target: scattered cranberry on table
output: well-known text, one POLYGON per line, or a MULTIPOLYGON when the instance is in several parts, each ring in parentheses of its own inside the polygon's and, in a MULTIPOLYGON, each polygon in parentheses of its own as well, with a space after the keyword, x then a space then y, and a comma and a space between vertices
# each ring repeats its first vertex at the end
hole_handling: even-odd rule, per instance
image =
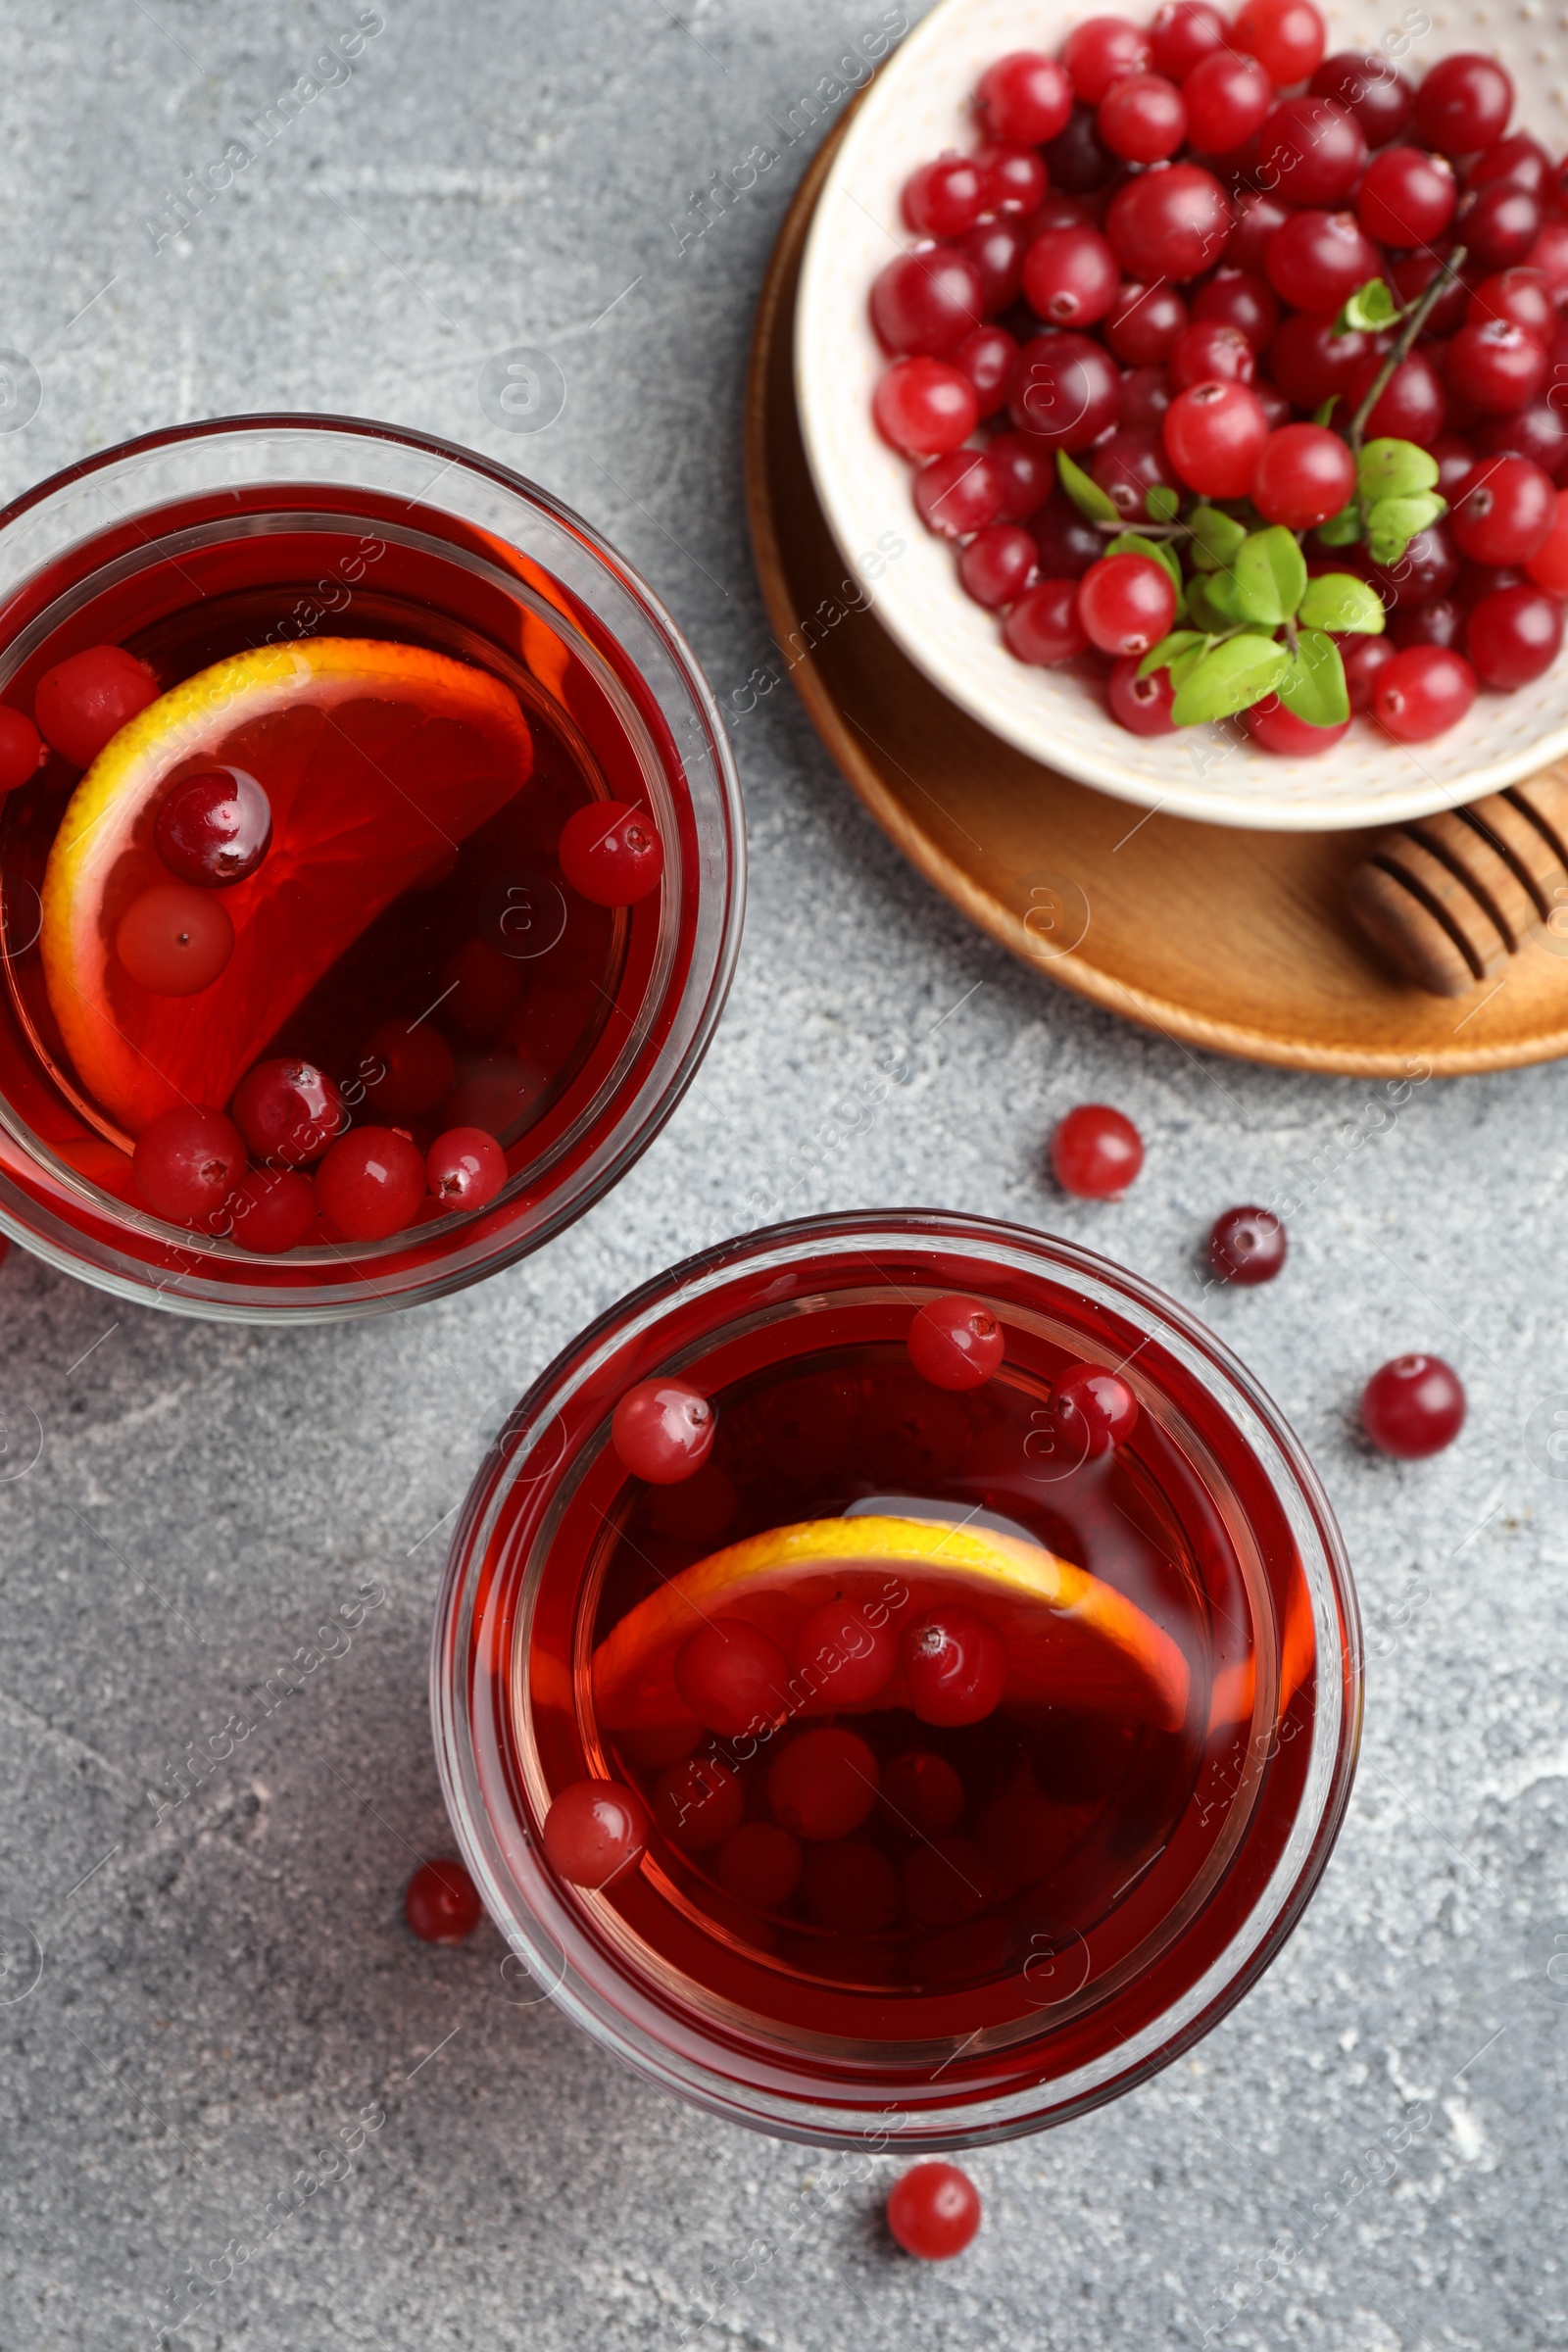
POLYGON ((1422 1459, 1446 1447, 1459 1433, 1466 1415, 1466 1396, 1457 1375, 1443 1359, 1423 1354, 1408 1354, 1386 1362, 1367 1383, 1361 1401, 1361 1418, 1369 1439, 1381 1451, 1400 1459, 1422 1459))
POLYGON ((622 1463, 634 1475, 656 1485, 674 1485, 696 1474, 711 1451, 716 1429, 715 1416, 708 1399, 688 1384, 673 1378, 660 1378, 637 1384, 621 1397, 614 1410, 612 1427, 612 1445, 622 1463))
POLYGON ((918 2164, 901 2178, 887 2199, 886 2216, 890 2231, 904 2251, 921 2260, 947 2260, 959 2254, 973 2241, 981 2222, 981 2199, 972 2182, 957 2168, 945 2162, 929 2161, 918 2164))
POLYGON ((646 1846, 650 1828, 649 1809, 633 1788, 606 1780, 586 1779, 564 1788, 554 1799, 543 1825, 542 1839, 549 1863, 566 1882, 592 1890, 605 1886, 637 1860, 646 1846))
POLYGON ((1003 1362, 1004 1340, 997 1319, 981 1301, 956 1294, 929 1300, 913 1316, 906 1341, 910 1362, 921 1377, 940 1388, 958 1392, 978 1388, 992 1378, 1003 1362))
POLYGON ((1208 1239, 1208 1258, 1213 1271, 1222 1281, 1246 1287, 1255 1286, 1274 1280, 1284 1268, 1288 1251, 1286 1228, 1280 1217, 1267 1208, 1246 1205, 1229 1208, 1216 1219, 1208 1239))
POLYGON ((1120 1112, 1105 1104, 1082 1104, 1069 1111, 1059 1122, 1051 1140, 1050 1154, 1054 1175, 1064 1192, 1085 1199, 1119 1199, 1137 1177, 1143 1165, 1144 1148, 1137 1128, 1120 1112))
POLYGON ((455 1857, 445 1856, 423 1863, 409 1880, 404 1896, 404 1913, 408 1927, 422 1941, 454 1945, 466 1939, 478 1925, 483 1911, 478 1892, 464 1863, 455 1857))

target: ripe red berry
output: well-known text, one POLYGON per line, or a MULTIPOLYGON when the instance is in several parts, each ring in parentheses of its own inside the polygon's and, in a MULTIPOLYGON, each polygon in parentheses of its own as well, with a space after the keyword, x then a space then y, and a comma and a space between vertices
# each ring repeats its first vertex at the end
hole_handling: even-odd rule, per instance
POLYGON ((1080 1461, 1105 1452, 1129 1439, 1139 1417, 1138 1401, 1128 1383, 1118 1374, 1101 1366, 1081 1362, 1068 1365, 1052 1385, 1051 1409, 1071 1458, 1080 1461))
POLYGON ((1113 353, 1128 366, 1139 367, 1165 360, 1189 321, 1188 307, 1174 287, 1128 281, 1121 284, 1104 319, 1102 332, 1113 353))
POLYGON ((228 965, 234 947, 234 928, 226 909, 207 893, 182 883, 154 884, 135 899, 121 920, 116 935, 116 954, 126 974, 139 986, 156 995, 180 999, 199 994, 213 983, 228 965))
POLYGON ((1517 133, 1494 142, 1470 164, 1467 173, 1468 185, 1477 187, 1497 181, 1523 186, 1544 200, 1550 194, 1553 176, 1551 159, 1539 142, 1527 134, 1517 133))
POLYGON ((1096 122, 1102 140, 1112 153, 1128 162, 1145 165, 1167 159, 1182 145, 1187 133, 1187 113, 1180 89, 1161 74, 1143 72, 1114 82, 1100 103, 1096 122))
POLYGON ((1116 300, 1121 276, 1109 243, 1099 231, 1086 225, 1043 231, 1028 247, 1023 257, 1022 277, 1024 296, 1041 320, 1055 326, 1086 327, 1102 318, 1116 300))
POLYGON ((1364 714, 1370 710, 1377 677, 1394 656, 1396 649, 1387 636, 1367 635, 1354 637, 1342 647, 1342 658, 1350 709, 1353 714, 1364 714))
POLYGON ((317 1210, 313 1187, 306 1177, 273 1167, 253 1169, 243 1177, 223 1204, 231 1238, 237 1246, 258 1254, 281 1254, 303 1244, 316 1220, 317 1210))
POLYGON ((994 1712, 1005 1690, 1009 1661, 1005 1640, 989 1621, 976 1612, 957 1605, 944 1605, 906 1626, 901 1640, 901 1654, 911 1709, 920 1721, 947 1729, 978 1722, 994 1712))
POLYGON ((1150 25, 1151 59, 1156 71, 1181 84, 1202 58, 1226 46, 1228 28, 1221 15, 1204 0, 1163 0, 1150 25))
POLYGON ((1242 383, 1210 381, 1179 393, 1166 415, 1163 427, 1165 448, 1182 481, 1204 497, 1227 499, 1246 497, 1270 428, 1255 392, 1242 383))
POLYGON ((1557 497, 1550 477, 1538 466, 1523 457, 1504 455, 1481 460, 1468 476, 1449 517, 1449 527, 1460 552, 1472 562, 1490 565, 1525 565, 1539 552, 1554 526, 1557 497))
POLYGON ((1149 281, 1161 278, 1181 282, 1196 276, 1219 260, 1235 219, 1224 191, 1212 174, 1193 163, 1180 163, 1151 169, 1129 181, 1113 198, 1106 216, 1105 232, 1127 275, 1149 281))
POLYGON ((1326 428, 1298 422, 1271 433, 1259 452, 1251 483, 1251 499, 1265 521, 1294 530, 1312 528, 1343 510, 1355 492, 1355 462, 1345 440, 1326 428))
MULTIPOLYGON (((990 443, 986 454, 1001 485, 1003 502, 997 519, 1005 522, 1022 522, 1037 513, 1055 493, 1056 471, 1052 451, 1030 432, 1010 430, 998 434, 990 443)), ((1059 502, 1075 514, 1063 497, 1059 502)))
POLYGON ((1454 598, 1439 598, 1428 604, 1396 612, 1389 625, 1388 638, 1396 649, 1422 644, 1435 645, 1463 652, 1469 612, 1454 598))
POLYGON ((1102 558, 1083 575, 1078 594, 1078 617, 1090 642, 1102 651, 1120 657, 1145 654, 1172 629, 1176 609, 1176 589, 1164 566, 1146 557, 1125 553, 1102 558))
POLYGON ((1139 675, 1140 658, 1132 657, 1116 662, 1107 684, 1107 701, 1111 717, 1125 729, 1139 736, 1154 736, 1174 731, 1175 723, 1172 714, 1174 691, 1168 670, 1160 670, 1145 678, 1139 675))
POLYGON ((1260 277, 1266 273, 1266 252, 1272 237, 1290 215, 1290 209, 1271 194, 1244 188, 1237 197, 1235 205, 1236 223, 1222 253, 1225 264, 1260 277))
POLYGON ((1232 381, 1250 384, 1256 375, 1256 353, 1250 341, 1238 329, 1217 321, 1194 321, 1178 340, 1169 358, 1170 376, 1177 390, 1184 390, 1205 381, 1232 381))
POLYGON ((1002 610, 1013 604, 1026 592, 1038 574, 1038 557, 1034 539, 1021 525, 995 523, 976 532, 959 554, 957 567, 961 586, 972 599, 989 610, 1002 610))
POLYGON ((1462 325, 1447 343, 1444 364, 1446 387, 1484 414, 1505 414, 1518 409, 1538 395, 1547 380, 1550 363, 1544 347, 1510 319, 1487 318, 1462 325))
POLYGON ((1379 273, 1379 258, 1352 213, 1307 210, 1292 215, 1272 239, 1265 262, 1270 284, 1283 300, 1304 311, 1322 315, 1336 313, 1357 288, 1379 273))
POLYGON ((1003 503, 1003 485, 986 452, 962 448, 934 459, 917 469, 912 483, 915 508, 928 528, 940 535, 956 539, 967 536, 998 518, 1003 503))
POLYGON ((876 1697, 891 1680, 897 1665, 897 1638, 882 1604, 863 1604, 842 1596, 811 1610, 797 1630, 791 1657, 797 1679, 808 1689, 822 1691, 833 1709, 857 1706, 876 1697))
POLYGON ((897 1827, 922 1837, 937 1838, 953 1832, 961 1818, 966 1800, 963 1783, 948 1761, 927 1750, 913 1750, 896 1756, 883 1768, 881 1786, 882 1805, 897 1827))
POLYGON ((1259 135, 1257 180, 1291 204, 1330 205, 1349 194, 1366 164, 1367 140, 1355 114, 1332 98, 1307 95, 1283 101, 1266 121, 1259 135))
POLYGON ((1019 348, 1016 338, 1006 329, 993 323, 976 328, 952 354, 952 363, 967 378, 974 389, 981 417, 993 416, 1005 406, 1019 348))
POLYGON ((1332 97, 1354 113, 1372 149, 1385 147, 1404 130, 1414 110, 1414 87, 1382 53, 1343 52, 1324 60, 1311 78, 1312 94, 1332 97))
POLYGON ((1458 1434, 1465 1418, 1466 1400, 1458 1376, 1442 1359, 1423 1354, 1408 1354, 1385 1363, 1368 1381, 1361 1402, 1362 1421, 1369 1438, 1380 1450, 1400 1459, 1422 1459, 1446 1447, 1458 1434))
POLYGON ((1470 295, 1465 316, 1468 321, 1490 318, 1508 318, 1545 345, 1550 343, 1557 327, 1558 312, 1547 276, 1536 267, 1517 266, 1498 271, 1483 280, 1470 295))
MULTIPOLYGON (((1445 265, 1438 255, 1425 250, 1416 250, 1396 258, 1386 271, 1402 306, 1419 301, 1445 265)), ((1464 320, 1469 291, 1460 279, 1453 277, 1438 297, 1427 318, 1428 338, 1449 337, 1464 320)))
POLYGON ((918 235, 939 239, 955 238, 973 226, 987 207, 991 191, 985 174, 975 159, 948 152, 916 170, 906 183, 901 201, 906 222, 918 235))
POLYGON ((220 1110, 178 1103, 153 1118, 137 1139, 131 1159, 136 1190, 153 1213, 172 1222, 186 1223, 218 1211, 247 1170, 245 1144, 237 1128, 220 1110))
POLYGON ((1004 641, 1018 660, 1032 664, 1052 667, 1085 651, 1089 642, 1077 613, 1077 577, 1045 579, 1024 594, 1012 608, 1004 626, 1004 641))
POLYGON ((1414 116, 1414 128, 1423 142, 1452 157, 1471 155, 1495 143, 1505 131, 1513 101, 1513 87, 1508 74, 1491 58, 1461 51, 1437 59, 1418 88, 1414 116))
POLYGON ((7 705, 0 705, 0 794, 9 793, 28 783, 47 760, 47 753, 37 728, 25 714, 7 705))
POLYGON ((1397 742, 1420 743, 1434 738, 1465 717, 1477 691, 1476 674, 1468 662, 1453 651, 1432 646, 1417 646, 1396 652, 1378 673, 1373 688, 1371 713, 1397 742))
POLYGON ((723 1840, 739 1826, 745 1809, 745 1790, 738 1777, 713 1757, 691 1756, 665 1769, 653 1786, 653 1814, 660 1829, 670 1841, 682 1850, 699 1851, 723 1840))
POLYGON ((1356 212, 1369 238, 1399 248, 1426 246, 1441 235, 1454 215, 1459 193, 1455 172, 1446 156, 1404 146, 1389 148, 1374 158, 1368 167, 1356 198, 1356 212))
POLYGON ((620 907, 638 903, 659 886, 663 870, 665 852, 648 809, 612 801, 594 801, 569 815, 559 839, 558 856, 564 880, 581 897, 600 906, 620 907))
POLYGON ((733 1898, 759 1910, 776 1910, 788 1902, 800 1885, 804 1859, 799 1841, 774 1824, 759 1820, 743 1824, 726 1838, 715 1860, 719 1883, 733 1898))
POLYGON ((880 1773, 874 1751, 856 1733, 833 1726, 801 1733, 782 1748, 767 1773, 767 1802, 780 1826, 797 1838, 817 1843, 848 1837, 867 1818, 877 1799, 880 1773))
POLYGON ((1482 683, 1500 691, 1514 691, 1543 675, 1557 658, 1563 640, 1563 612, 1557 599, 1537 585, 1526 583, 1498 589, 1481 599, 1470 612, 1464 648, 1482 683))
POLYGON ((1461 199, 1455 215, 1455 235, 1461 240, 1473 265, 1480 270, 1498 270, 1524 262, 1536 244, 1544 218, 1541 200, 1527 189, 1505 182, 1494 182, 1480 188, 1471 188, 1461 199))
POLYGON ((983 147, 972 160, 985 180, 986 209, 995 213, 1030 216, 1039 208, 1048 191, 1048 172, 1039 152, 1031 145, 993 143, 983 147))
POLYGON ((178 880, 202 888, 220 888, 245 880, 262 864, 270 843, 272 825, 270 805, 257 778, 242 770, 226 767, 200 772, 179 783, 160 804, 154 825, 154 845, 161 861, 178 880))
POLYGON ((1120 423, 1129 429, 1148 427, 1159 428, 1174 393, 1167 368, 1161 366, 1146 366, 1130 369, 1122 379, 1120 423))
POLYGON ((1235 46, 1259 59, 1280 88, 1309 78, 1323 59, 1326 40, 1323 19, 1310 0, 1246 0, 1231 28, 1235 46))
POLYGON ((390 1238, 412 1224, 426 1194, 425 1159, 407 1135, 396 1129, 370 1126, 352 1129, 329 1148, 315 1176, 316 1199, 320 1211, 351 1242, 373 1242, 390 1238))
POLYGON ((927 1301, 913 1316, 906 1337, 907 1353, 916 1372, 934 1386, 951 1391, 966 1391, 980 1387, 990 1380, 1001 1366, 1004 1348, 1004 1333, 994 1314, 981 1301, 964 1296, 950 1295, 927 1301))
POLYGON ((673 1378, 660 1377, 637 1384, 625 1393, 614 1409, 611 1439, 621 1461, 631 1474, 659 1487, 680 1483, 701 1468, 711 1450, 717 1425, 710 1402, 689 1384, 673 1378))
MULTIPOLYGON (((1440 436, 1448 407, 1442 381, 1426 353, 1417 349, 1398 365, 1370 411, 1363 430, 1367 439, 1390 437, 1428 447, 1440 436)), ((1346 397, 1346 407, 1353 416, 1373 387, 1385 362, 1376 352, 1364 360, 1351 378, 1346 397)))
POLYGON ((1265 70, 1253 59, 1222 46, 1197 64, 1182 85, 1191 142, 1200 154, 1227 156, 1244 146, 1262 125, 1275 105, 1275 85, 1265 70))
POLYGON ((404 1896, 404 1918, 413 1935, 429 1943, 455 1944, 466 1939, 478 1925, 483 1912, 479 1894, 466 1866, 456 1857, 444 1856, 422 1864, 409 1880, 404 1896))
POLYGON ((1005 55, 988 69, 977 85, 976 110, 990 138, 1027 146, 1046 145, 1065 127, 1072 111, 1073 89, 1067 71, 1054 59, 1036 52, 1019 51, 1005 55))
POLYGON ((1087 19, 1074 26, 1062 45, 1061 58, 1078 99, 1097 107, 1116 81, 1147 69, 1151 60, 1149 35, 1131 21, 1113 15, 1087 19))
POLYGON ((967 2178, 950 2163, 932 2161, 918 2164, 903 2177, 890 2193, 886 2208, 889 2230, 905 2252, 922 2260, 946 2260, 959 2254, 973 2239, 980 2226, 981 2205, 978 2193, 967 2178))
POLYGON ((1335 746, 1348 729, 1348 720, 1324 726, 1305 720, 1286 708, 1274 695, 1241 712, 1243 725, 1264 752, 1283 757, 1317 757, 1335 746))
POLYGON ((1016 426, 1035 435, 1047 449, 1076 452, 1092 445, 1118 418, 1121 387, 1115 365, 1102 344, 1076 332, 1062 331, 1032 338, 1021 349, 1009 397, 1009 411, 1016 426))
POLYGON ((957 248, 944 245, 900 254, 885 266, 873 284, 870 301, 873 325, 884 346, 892 353, 939 358, 947 356, 983 320, 983 290, 976 263, 957 248))
POLYGON ((498 1197, 508 1178, 507 1156, 494 1137, 478 1127, 461 1126, 448 1129, 436 1138, 427 1152, 425 1165, 429 1193, 447 1210, 477 1211, 498 1197))
POLYGON ((1045 159, 1054 188, 1072 196, 1086 196, 1105 186, 1121 170, 1119 162, 1099 136, 1096 107, 1077 105, 1062 132, 1046 147, 1045 159))
POLYGON ((672 1674, 682 1700, 704 1727, 726 1737, 737 1737, 775 1725, 788 1711, 789 1665, 783 1653, 766 1634, 743 1619, 732 1618, 707 1622, 688 1638, 676 1655, 672 1674))
POLYGON ((566 1786, 555 1796, 543 1825, 542 1839, 548 1861, 560 1877, 576 1886, 595 1890, 611 1884, 642 1856, 650 1832, 649 1810, 638 1790, 609 1780, 586 1779, 566 1786))
POLYGON ((873 396, 873 416, 878 429, 890 445, 910 456, 935 456, 956 449, 972 434, 979 417, 978 396, 968 377, 958 368, 932 358, 917 357, 899 360, 879 380, 873 396))
POLYGON ((1568 461, 1568 415, 1550 390, 1508 415, 1482 418, 1474 428, 1475 456, 1478 462, 1491 457, 1512 455, 1527 459, 1556 481, 1568 461))
POLYGON ((1242 269, 1226 266, 1201 284, 1195 293, 1192 308, 1193 320, 1230 325, 1246 336, 1257 352, 1265 349, 1277 325, 1279 313, 1274 293, 1263 279, 1242 269))
POLYGON ((98 645, 72 656, 42 674, 35 692, 33 715, 42 737, 69 760, 80 767, 87 767, 117 732, 158 697, 160 687, 149 665, 115 645, 98 645))
POLYGON ((1251 1287, 1274 1280, 1283 1269, 1288 1251, 1286 1226, 1272 1210, 1255 1206, 1237 1206, 1226 1211, 1214 1222, 1208 1241, 1208 1257, 1215 1274, 1226 1283, 1251 1287))
POLYGON ((958 248, 978 270, 984 311, 990 316, 1008 310, 1019 294, 1022 252, 1036 228, 1026 216, 1008 216, 984 219, 960 240, 958 248))
POLYGON ((1063 1192, 1084 1199, 1118 1199, 1137 1177, 1143 1164, 1144 1149, 1138 1130, 1122 1113, 1107 1105, 1091 1103, 1074 1106, 1057 1125, 1049 1148, 1053 1172, 1063 1192))
POLYGON ((1333 316, 1295 312, 1284 317, 1268 348, 1268 368, 1277 386, 1299 409, 1314 409, 1330 397, 1345 391, 1369 350, 1369 337, 1355 329, 1336 335, 1333 316))
POLYGON ((1148 492, 1156 484, 1179 490, 1177 478, 1166 455, 1161 432, 1156 428, 1123 428, 1116 430, 1092 453, 1089 470, 1094 481, 1107 492, 1120 514, 1133 525, 1149 520, 1148 492))
POLYGON ((1448 593, 1459 574, 1460 557, 1445 519, 1413 535, 1397 563, 1386 567, 1372 567, 1367 576, 1388 612, 1425 604, 1448 593))
POLYGON ((423 1019, 413 1022, 396 1019, 381 1024, 368 1039, 360 1063, 360 1077, 372 1108, 391 1120, 420 1117, 436 1109, 453 1088, 454 1068, 452 1053, 444 1038, 423 1019))
POLYGON ((1568 491, 1560 490, 1556 493, 1554 518, 1548 535, 1538 552, 1526 565, 1529 576, 1555 596, 1568 598, 1568 491))
POLYGON ((253 1155, 260 1161, 272 1161, 286 1168, 305 1166, 317 1160, 347 1122, 340 1092, 334 1083, 314 1065, 298 1059, 278 1058, 257 1062, 240 1082, 231 1104, 232 1116, 253 1155))

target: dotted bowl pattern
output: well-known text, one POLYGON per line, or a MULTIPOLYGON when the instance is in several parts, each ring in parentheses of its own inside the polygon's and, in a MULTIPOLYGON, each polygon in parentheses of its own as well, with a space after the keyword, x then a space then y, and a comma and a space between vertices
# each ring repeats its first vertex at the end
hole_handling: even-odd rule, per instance
MULTIPOLYGON (((900 213, 900 190, 910 170, 947 148, 972 149, 977 139, 967 101, 983 69, 1000 54, 1025 46, 1054 51, 1070 26, 1095 9, 1029 4, 1029 0, 940 0, 883 71, 853 122, 822 189, 804 260, 796 325, 796 385, 808 455, 824 509, 852 576, 861 579, 882 535, 892 530, 906 544, 867 595, 898 643, 942 691, 997 735, 1051 767, 1138 805, 1245 828, 1328 830, 1400 821, 1494 792, 1568 754, 1568 654, 1536 685, 1509 696, 1482 692, 1464 724, 1430 744, 1400 748, 1360 719, 1337 747, 1316 759, 1280 759, 1255 751, 1234 723, 1142 740, 1113 725, 1086 680, 1018 663, 1002 645, 999 622, 958 588, 951 545, 926 531, 911 503, 912 467, 883 443, 871 422, 872 389, 887 363, 868 324, 867 290, 887 259, 912 242, 900 213)), ((1414 79, 1445 53, 1477 49, 1500 58, 1516 82, 1515 125, 1536 132, 1556 155, 1568 142, 1568 16, 1536 4, 1425 10, 1391 0, 1381 13, 1327 7, 1331 49, 1385 50, 1414 79)))

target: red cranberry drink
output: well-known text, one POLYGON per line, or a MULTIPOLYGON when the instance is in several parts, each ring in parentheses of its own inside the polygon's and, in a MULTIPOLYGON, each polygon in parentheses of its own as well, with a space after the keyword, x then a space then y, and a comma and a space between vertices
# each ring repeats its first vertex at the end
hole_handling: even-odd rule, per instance
POLYGON ((45 1254, 112 1287, 202 1312, 320 1316, 396 1303, 472 1279, 534 1245, 612 1181, 676 1101, 717 1014, 738 934, 740 839, 734 779, 702 684, 647 592, 576 522, 512 477, 460 452, 372 428, 287 419, 203 427, 113 453, 0 515, 0 825, 5 1000, 0 1015, 0 1221, 45 1254))
POLYGON ((734 2118, 821 2142, 876 2129, 948 2146, 1041 2127, 1112 2095, 1182 2050, 1237 1998, 1280 1945, 1323 1867, 1349 1786, 1360 1706, 1356 1611, 1341 1544, 1311 1470, 1268 1402, 1209 1334, 1135 1279, 1064 1242, 953 1216, 866 1214, 780 1228, 690 1262, 615 1308, 564 1355, 520 1406, 471 1493, 438 1609, 432 1695, 447 1797, 470 1870, 532 1984, 656 2080, 734 2118))

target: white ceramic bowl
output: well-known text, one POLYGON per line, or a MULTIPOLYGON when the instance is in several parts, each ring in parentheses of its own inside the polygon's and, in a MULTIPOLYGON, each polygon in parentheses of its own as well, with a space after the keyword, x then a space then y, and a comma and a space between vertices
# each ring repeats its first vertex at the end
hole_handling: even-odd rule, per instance
MULTIPOLYGON (((942 691, 997 735, 1047 765, 1133 803, 1245 828, 1329 830, 1398 821, 1494 792, 1568 754, 1568 651, 1539 682, 1511 696, 1482 692, 1463 724, 1428 745, 1397 747, 1362 718, 1332 751, 1313 759, 1279 759, 1233 740, 1234 729, 1196 728, 1141 739, 1114 725, 1086 679, 1018 663, 1003 645, 999 622, 958 588, 951 544, 926 531, 912 505, 913 467, 880 439, 870 417, 873 387, 888 363, 868 323, 868 288, 892 254, 913 243, 899 207, 907 173, 944 150, 978 144, 967 100, 987 64, 1022 46, 1054 52, 1072 24, 1098 11, 1054 0, 940 0, 886 66, 857 114, 824 184, 804 259, 796 324, 797 390, 808 454, 826 514, 852 574, 891 527, 908 544, 874 588, 877 613, 906 653, 942 691)), ((1568 18, 1532 0, 1494 9, 1481 0, 1419 10, 1387 3, 1378 11, 1327 5, 1330 52, 1409 42, 1396 61, 1414 78, 1448 51, 1477 49, 1499 57, 1516 81, 1515 126, 1532 130, 1556 154, 1568 144, 1568 18)), ((1138 0, 1129 13, 1152 17, 1155 0, 1138 0)))

